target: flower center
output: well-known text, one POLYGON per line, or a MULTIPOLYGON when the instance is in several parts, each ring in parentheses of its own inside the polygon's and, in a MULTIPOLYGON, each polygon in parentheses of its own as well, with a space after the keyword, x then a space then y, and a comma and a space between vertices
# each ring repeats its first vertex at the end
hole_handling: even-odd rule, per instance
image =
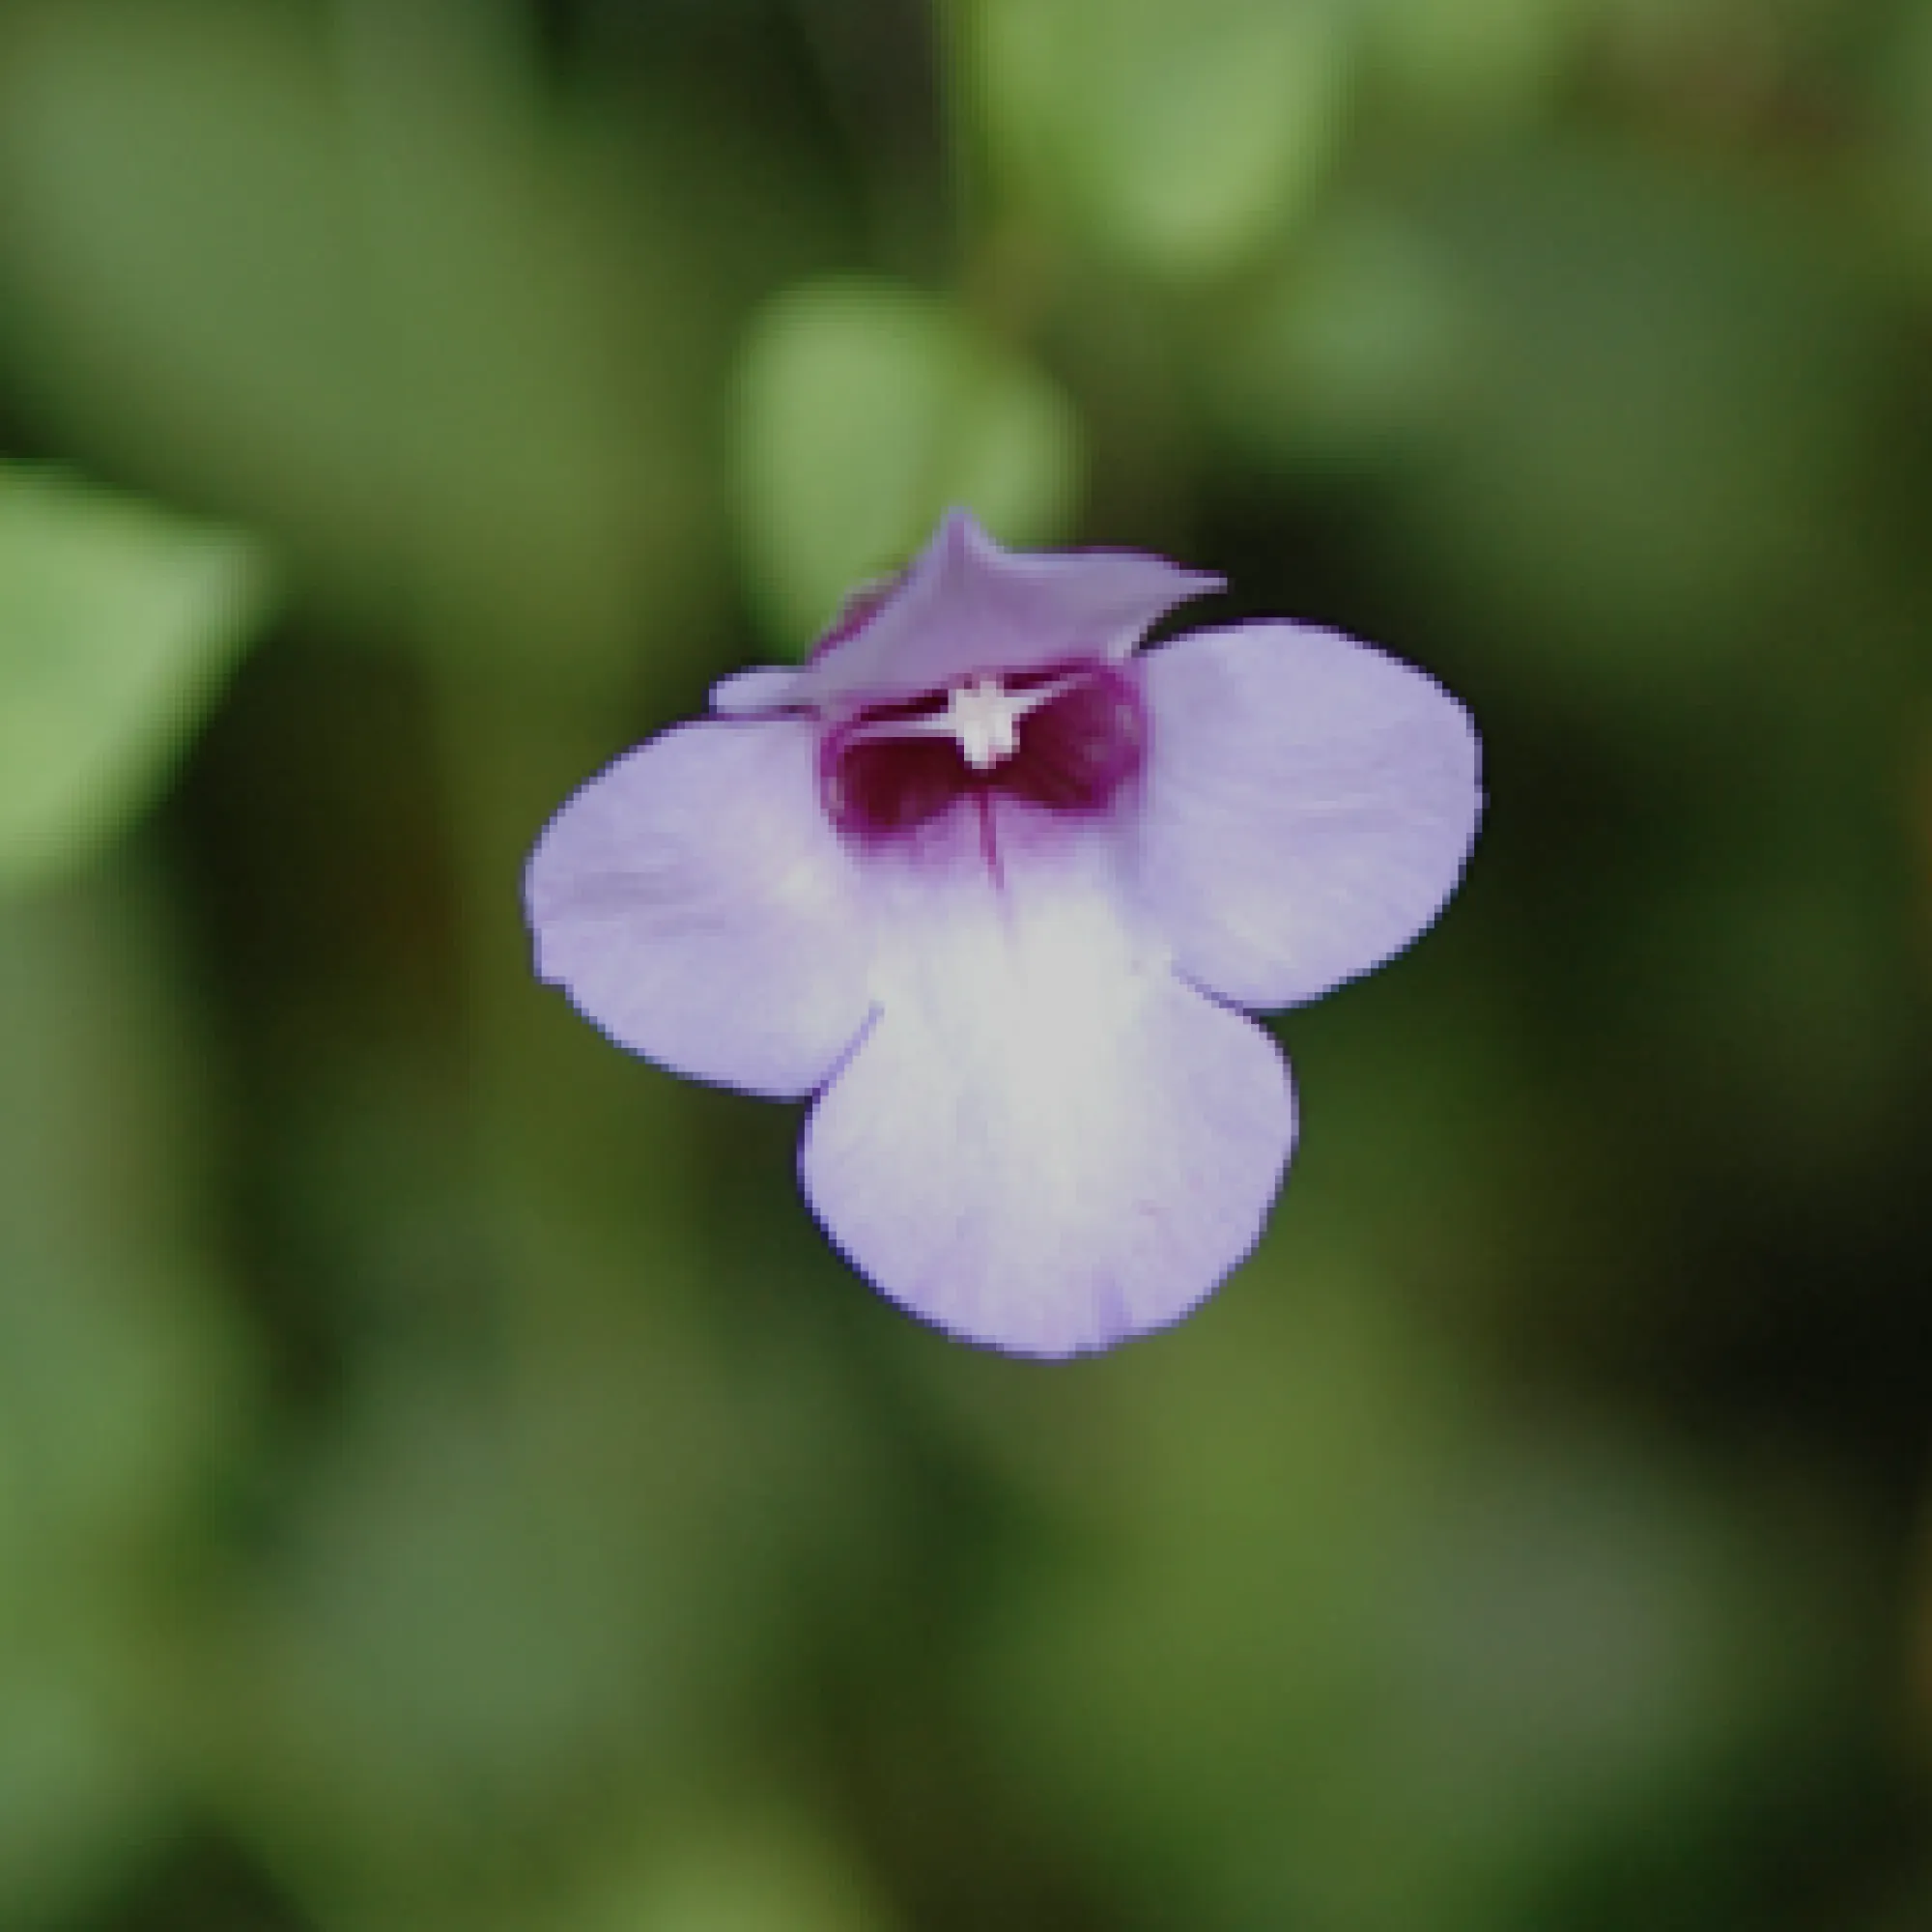
POLYGON ((1060 812, 1091 813, 1103 810, 1142 766, 1146 744, 1145 711, 1136 678, 1113 665, 1086 664, 1055 671, 978 676, 925 699, 873 707, 829 731, 820 748, 821 787, 827 810, 839 830, 867 842, 908 833, 970 798, 985 810, 997 796, 1060 812))
POLYGON ((969 767, 982 773, 1015 754, 1018 745, 1018 720, 1042 700, 1028 702, 1009 695, 995 678, 982 678, 950 691, 945 721, 969 767))

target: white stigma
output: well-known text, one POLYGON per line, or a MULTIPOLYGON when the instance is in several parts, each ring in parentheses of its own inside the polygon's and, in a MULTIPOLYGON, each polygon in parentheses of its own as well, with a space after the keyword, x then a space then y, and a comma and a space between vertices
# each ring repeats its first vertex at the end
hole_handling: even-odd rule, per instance
POLYGON ((1017 722, 1034 705, 1009 695, 996 678, 982 678, 949 691, 945 726, 955 738, 966 762, 974 771, 986 771, 1015 754, 1017 748, 1017 722))

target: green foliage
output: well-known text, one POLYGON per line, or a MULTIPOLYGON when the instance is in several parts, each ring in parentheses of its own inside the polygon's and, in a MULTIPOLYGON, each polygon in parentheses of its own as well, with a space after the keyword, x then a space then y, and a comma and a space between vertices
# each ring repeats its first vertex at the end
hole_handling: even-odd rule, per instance
POLYGON ((203 1501, 242 1437, 251 1391, 230 1284, 222 1280, 194 1203, 203 1111, 188 1058, 193 1026, 169 981, 166 923, 144 894, 93 885, 14 903, 0 925, 0 1922, 49 1924, 110 1889, 178 1823, 185 1803, 179 1773, 191 1740, 174 1725, 191 1642, 184 1599, 186 1575, 205 1554, 203 1501))
POLYGON ((677 1830, 647 1845, 647 1855, 598 1878, 582 1915, 568 1919, 570 1932, 891 1932, 898 1922, 841 1843, 802 1806, 754 1792, 737 1792, 677 1821, 677 1830))
POLYGON ((976 0, 969 14, 974 74, 993 156, 1020 193, 1052 210, 1084 238, 1144 269, 1183 279, 1214 273, 1247 259, 1312 199, 1338 145, 1347 97, 1349 28, 1341 9, 1322 0, 1212 0, 1186 8, 1156 0, 976 0))
POLYGON ((1384 208, 1333 207, 1300 248, 1214 321, 1214 336, 1199 363, 1207 407, 1231 443, 1264 465, 1346 471, 1413 454, 1426 433, 1439 429, 1468 380, 1471 296, 1458 278, 1456 258, 1427 227, 1384 208))
POLYGON ((1408 101, 1436 121, 1463 125, 1470 133, 1495 135, 1543 104, 1562 79, 1565 57, 1574 51, 1585 7, 1577 0, 1381 0, 1370 9, 1376 35, 1376 50, 1390 77, 1408 101))
POLYGON ((1470 311, 1463 408, 1405 477, 1420 560, 1440 572, 1445 592, 1493 617, 1498 639, 1531 652, 1546 674, 1586 682, 1595 695, 1626 702, 1671 701, 1674 685, 1746 663, 1799 610, 1826 622, 1864 563, 1865 472, 1886 408, 1884 338, 1853 262, 1771 197, 1686 167, 1664 182, 1650 159, 1586 150, 1546 153, 1535 175, 1481 175, 1444 202, 1438 234, 1462 265, 1470 311))
POLYGON ((0 890, 36 881, 85 862, 148 802, 213 699, 233 658, 265 612, 269 583, 265 553, 242 534, 106 496, 52 472, 0 466, 0 890))
POLYGON ((729 9, 441 0, 16 0, 0 12, 0 1923, 9 1932, 891 1932, 901 1926, 1137 1932, 1903 1932, 1932 1916, 1910 1749, 1928 1727, 1924 1468, 1932 463, 1932 6, 1925 0, 962 0, 729 9), (954 501, 1013 542, 1143 545, 1225 573, 1242 605, 1347 627, 1441 674, 1484 728, 1491 809, 1466 889, 1418 957, 1285 1020, 1306 1124, 1277 1223, 1216 1300, 1169 1336, 1048 1371, 956 1349, 880 1303, 823 1244, 795 1200, 793 1115, 686 1087, 614 1051, 529 976, 516 880, 537 827, 571 784, 741 665, 806 646, 848 589, 900 564, 954 501))
POLYGON ((281 537, 307 577, 352 611, 454 641, 467 654, 607 678, 647 617, 675 622, 675 582, 703 575, 694 512, 706 494, 669 359, 688 352, 704 291, 690 289, 678 239, 624 187, 621 157, 552 134, 512 54, 440 10, 345 6, 332 33, 298 9, 194 0, 162 12, 89 0, 79 6, 29 6, 0 24, 0 200, 10 211, 8 334, 37 370, 45 406, 88 450, 233 509, 281 537))
POLYGON ((748 576, 777 634, 799 647, 825 626, 844 593, 901 565, 947 506, 964 504, 1008 543, 1040 544, 1065 531, 1080 479, 1079 431, 1071 407, 1050 379, 977 328, 970 318, 941 298, 887 283, 847 277, 803 284, 783 292, 756 319, 746 340, 736 389, 737 497, 748 576))
POLYGON ((1501 1424, 1479 1397, 1480 1376, 1409 1313, 1378 1305, 1374 1283, 1289 1234, 1252 1270, 1278 1293, 1205 1318, 1159 1358, 1128 1357, 1109 1370, 1108 1410, 1133 1416, 1133 1440, 1094 1516, 1105 1536, 1084 1558, 1023 1578, 995 1625, 983 1681, 992 1720, 1037 1803, 1065 1807, 1114 1886, 1161 1883, 1188 1896, 1192 1923, 1528 1928, 1571 1860, 1655 1830, 1817 1700, 1830 1659, 1764 1619, 1761 1595, 1797 1552, 1747 1546, 1726 1498, 1690 1470, 1660 1466, 1652 1448, 1582 1425, 1501 1424))

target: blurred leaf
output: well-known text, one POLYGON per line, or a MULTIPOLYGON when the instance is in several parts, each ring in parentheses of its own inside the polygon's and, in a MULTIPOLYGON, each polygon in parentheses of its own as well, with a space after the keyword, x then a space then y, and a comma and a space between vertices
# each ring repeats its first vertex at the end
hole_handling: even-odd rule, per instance
POLYGON ((263 551, 240 533, 114 498, 56 474, 0 466, 0 886, 20 885, 83 863, 147 802, 209 704, 233 657, 267 609, 268 573, 263 551))
POLYGON ((525 1312, 519 1333, 543 1337, 518 1364, 515 1388, 483 1388, 419 1346, 382 1351, 290 1508, 290 1530, 238 1623, 230 1748, 250 1834, 297 1848, 327 1887, 375 1905, 430 1892, 460 1898, 475 1870, 543 1857, 560 1818, 596 1826, 630 1789, 661 1802, 742 1759, 775 1690, 838 1598, 880 1567, 867 1446, 810 1350, 734 1350, 729 1374, 681 1306, 697 1262, 673 1212, 651 1242, 594 1253, 584 1227, 560 1225, 543 1247, 547 1289, 577 1313, 545 1332, 546 1309, 525 1312), (595 1268, 603 1313, 588 1323, 581 1270, 595 1268))
MULTIPOLYGON (((740 1552, 727 1525, 701 1532, 702 1486, 671 1480, 724 1460, 704 1435, 714 1425, 696 1387, 653 1401, 644 1392, 644 1364, 613 1347, 607 1388, 557 1388, 517 1413, 402 1376, 356 1410, 308 1499, 273 1593, 263 1600, 261 1700, 275 1713, 274 1748, 335 1787, 316 1814, 347 1819, 355 1856, 366 1856, 388 1834, 428 1834, 443 1820, 526 1819, 591 1764, 658 1763, 686 1750, 715 1716, 720 1686, 744 1660, 754 1605, 726 1614, 737 1595, 720 1573, 740 1552), (620 1387, 642 1412, 630 1425, 615 1408, 620 1387)), ((653 1377, 694 1364, 661 1332, 648 1369, 653 1377)))
POLYGON ((1382 0, 1371 9, 1381 64, 1410 102, 1481 131, 1505 129, 1548 98, 1575 36, 1585 0, 1382 0))
POLYGON ((1675 170, 1620 151, 1546 154, 1533 170, 1500 169, 1464 181, 1441 197, 1436 242, 1453 253, 1468 300, 1470 366, 1452 416, 1398 481, 1398 516, 1431 589, 1548 690, 1648 706, 1681 703, 1720 670, 1764 650, 1781 624, 1824 622, 1862 564, 1873 504, 1862 489, 1884 406, 1884 329, 1855 260, 1798 210, 1715 175, 1675 170))
POLYGON ((1884 157, 1890 163, 1892 197, 1913 241, 1921 274, 1932 275, 1932 4, 1919 0, 1917 6, 1902 10, 1891 26, 1895 38, 1889 49, 1879 85, 1878 128, 1884 157))
POLYGON ((182 1014, 164 983, 165 940, 153 907, 119 880, 16 900, 0 912, 0 1923, 33 1927, 100 1891, 176 1818, 178 1740, 162 1740, 156 1715, 198 1701, 181 1678, 182 1578, 199 1559, 204 1499, 233 1453, 246 1415, 243 1350, 220 1293, 194 1207, 198 1124, 192 1055, 181 1037, 182 1014))
POLYGON ((108 1551, 144 1555, 155 1527, 195 1489, 236 1427, 238 1340, 215 1294, 195 1196, 202 1124, 193 1051, 184 1037, 184 1013, 166 978, 167 936, 154 906, 120 880, 18 900, 0 913, 0 1420, 13 1468, 32 1473, 24 1498, 46 1538, 37 1568, 43 1581, 68 1563, 98 1565, 108 1551))
POLYGON ((677 316, 689 266, 643 192, 620 193, 608 158, 542 119, 516 60, 490 43, 486 10, 341 7, 330 34, 299 9, 185 0, 161 12, 124 0, 69 0, 15 8, 0 23, 0 251, 11 298, 0 330, 33 377, 28 405, 90 449, 272 528, 323 586, 478 652, 537 661, 552 675, 630 658, 644 620, 672 617, 703 573, 707 474, 693 440, 681 344, 700 321, 677 316))
POLYGON ((977 330, 968 317, 941 298, 884 281, 838 278, 801 284, 779 296, 757 318, 742 351, 735 429, 738 503, 748 571, 773 626, 788 642, 801 646, 825 625, 845 592, 902 564, 950 504, 968 505, 1007 543, 1038 543, 1060 533, 1070 519, 1080 476, 1080 430, 1068 402, 1047 377, 977 330))
POLYGON ((160 14, 106 0, 14 9, 0 28, 0 246, 13 297, 3 325, 38 382, 33 400, 111 451, 130 451, 214 484, 276 521, 338 545, 375 545, 393 511, 393 479, 375 413, 379 349, 347 133, 316 34, 291 32, 293 12, 191 1, 160 14))
POLYGON ((114 1687, 116 1660, 92 1643, 36 1641, 29 1651, 14 1632, 0 1632, 0 1913, 13 1932, 72 1925, 76 1910, 112 1891, 174 1822, 178 1800, 103 1686, 114 1687))
POLYGON ((1342 10, 1321 0, 979 0, 970 16, 972 71, 995 156, 1024 194, 1130 262, 1164 274, 1187 278, 1223 271, 1254 251, 1308 203, 1337 147, 1347 97, 1348 41, 1342 10))
POLYGON ((1217 425, 1231 441, 1264 459, 1318 467, 1389 459, 1444 419, 1466 377, 1471 321, 1452 257, 1414 222, 1378 209, 1344 207, 1327 215, 1279 271, 1241 298, 1217 324, 1210 347, 1197 359, 1217 425))
POLYGON ((1087 1393, 1096 1423, 1119 1402, 1118 1458, 1089 1493, 1089 1534, 1017 1580, 979 1681, 997 1739, 1036 1801, 1065 1815, 1122 1893, 1181 1878, 1177 1922, 1209 1926, 1340 1924, 1364 1932, 1529 1932, 1553 1886, 1602 1849, 1681 1833, 1687 1793, 1712 1790, 1817 1691, 1828 1662, 1823 1634, 1765 1622, 1765 1596, 1781 1589, 1788 1613, 1807 1555, 1764 1550, 1705 1479, 1663 1461, 1643 1442, 1576 1426, 1498 1425, 1469 1397, 1440 1341, 1367 1283, 1307 1252, 1272 1285, 1266 1245, 1241 1287, 1159 1347, 1101 1366, 1087 1393))
POLYGON ((645 1855, 632 1873, 611 1875, 592 1887, 582 1908, 555 1921, 561 1932, 888 1932, 900 1921, 881 1898, 856 1854, 797 1804, 740 1795, 729 1806, 682 1818, 675 1838, 665 1840, 660 1817, 645 1836, 645 1855))

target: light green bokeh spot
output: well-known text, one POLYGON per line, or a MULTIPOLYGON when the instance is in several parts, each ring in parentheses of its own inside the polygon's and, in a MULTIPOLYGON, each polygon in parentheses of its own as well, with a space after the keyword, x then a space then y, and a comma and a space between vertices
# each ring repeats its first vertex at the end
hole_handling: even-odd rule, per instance
POLYGON ((1397 456, 1441 420, 1466 375, 1473 322, 1452 259, 1410 222, 1372 208, 1355 208, 1324 220, 1284 268, 1230 308, 1202 365, 1208 403, 1221 430, 1236 446, 1265 462, 1316 469, 1345 468, 1397 456))
POLYGON ((748 1794, 730 1805, 679 1819, 674 1838, 647 1844, 634 1870, 613 1874, 570 1920, 571 1932, 896 1932, 899 1916, 889 1907, 856 1852, 802 1808, 784 1800, 748 1794))
POLYGON ((1143 269, 1179 279, 1209 275, 1238 265, 1310 202, 1337 147, 1348 93, 1349 35, 1337 11, 1313 0, 981 0, 974 16, 973 66, 993 157, 1022 195, 1054 212, 1097 244, 1143 269))
POLYGON ((219 682, 268 604, 269 574, 263 550, 240 532, 108 497, 55 473, 0 467, 0 888, 26 884, 80 865, 147 803, 211 702, 219 682))
POLYGON ((1383 0, 1374 10, 1376 51, 1380 64, 1410 103, 1444 119, 1463 122, 1477 128, 1509 127, 1549 99, 1576 40, 1580 11, 1576 0, 1383 0))
POLYGON ((735 477, 738 515, 749 580, 771 627, 786 643, 800 647, 822 629, 847 591, 904 563, 950 505, 966 505, 1002 540, 1022 545, 1049 540, 1066 528, 1076 502, 1082 467, 1079 426, 1070 403, 1049 378, 980 330, 962 311, 939 298, 885 281, 852 277, 811 281, 783 292, 756 318, 743 350, 736 389, 735 477))

